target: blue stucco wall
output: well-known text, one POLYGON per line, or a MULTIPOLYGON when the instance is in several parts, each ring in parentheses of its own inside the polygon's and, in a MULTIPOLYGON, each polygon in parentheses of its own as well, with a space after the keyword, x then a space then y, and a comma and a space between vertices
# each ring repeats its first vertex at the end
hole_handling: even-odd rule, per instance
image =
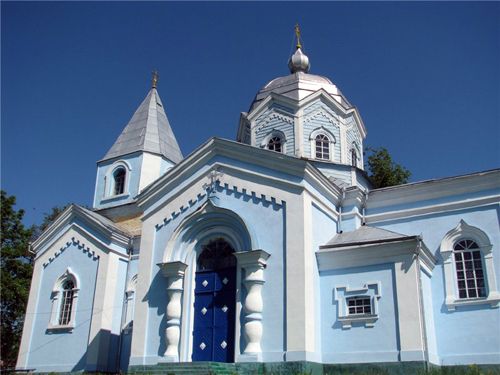
POLYGON ((37 299, 35 315, 27 367, 34 368, 39 372, 62 371, 81 371, 85 369, 87 348, 89 337, 89 331, 92 318, 92 311, 95 289, 96 275, 99 261, 83 251, 77 246, 72 244, 42 270, 40 282, 40 292, 37 299), (52 307, 51 292, 57 279, 65 272, 69 265, 73 273, 77 275, 80 281, 75 318, 75 327, 72 332, 60 331, 47 331, 52 307))
POLYGON ((323 245, 336 235, 337 229, 337 221, 313 203, 311 206, 312 214, 312 227, 313 243, 311 256, 313 265, 314 290, 313 291, 315 299, 315 318, 316 322, 315 341, 315 354, 317 357, 317 361, 321 361, 322 353, 322 337, 324 333, 322 324, 321 323, 322 319, 321 288, 319 271, 315 253, 319 250, 319 246, 323 245))
POLYGON ((422 234, 425 243, 437 259, 437 265, 434 270, 430 281, 432 292, 432 303, 437 349, 441 364, 449 365, 454 364, 479 363, 500 363, 500 335, 492 334, 492 327, 500 327, 500 309, 491 308, 489 304, 477 305, 468 307, 460 306, 454 311, 449 311, 445 305, 445 293, 443 264, 440 254, 440 244, 446 233, 458 225, 462 219, 470 225, 478 228, 485 232, 493 245, 492 251, 497 278, 497 289, 499 284, 500 256, 499 245, 500 241, 498 204, 493 205, 459 210, 450 212, 425 215, 408 219, 400 219, 372 224, 382 228, 409 235, 422 234))
POLYGON ((351 268, 322 272, 320 277, 321 291, 322 333, 323 363, 389 362, 398 360, 397 310, 395 302, 395 293, 393 264, 383 264, 371 266, 351 268), (352 288, 359 288, 368 282, 379 281, 381 285, 381 297, 378 302, 379 317, 372 328, 368 328, 361 324, 355 324, 349 329, 343 329, 338 319, 337 302, 334 298, 334 289, 340 285, 348 285, 352 288))
POLYGON ((133 153, 122 157, 108 160, 98 163, 94 201, 93 206, 96 208, 105 208, 131 202, 138 193, 139 186, 140 172, 142 161, 142 153, 133 153), (108 194, 110 184, 111 184, 109 172, 110 169, 114 169, 114 165, 121 161, 125 162, 130 167, 130 171, 127 167, 127 176, 125 189, 125 193, 114 197, 108 194), (107 182, 105 178, 108 174, 107 182))
MULTIPOLYGON (((212 201, 215 206, 232 211, 239 216, 251 233, 252 239, 252 245, 254 249, 262 249, 271 254, 265 273, 266 280, 262 292, 262 296, 265 301, 282 301, 271 306, 267 305, 263 310, 264 335, 262 339, 263 359, 270 360, 283 360, 284 336, 284 289, 285 215, 285 206, 263 200, 258 195, 254 196, 219 185, 212 201)), ((165 341, 164 334, 166 325, 165 318, 166 283, 156 264, 162 262, 167 243, 173 235, 174 231, 184 219, 194 212, 208 199, 204 195, 197 203, 158 229, 155 235, 154 248, 154 254, 151 266, 153 270, 152 282, 147 296, 149 308, 147 319, 148 323, 146 345, 146 355, 150 357, 161 356, 165 349, 165 341)), ((239 252, 252 249, 234 249, 239 252)), ((187 310, 188 316, 192 312, 187 310)))

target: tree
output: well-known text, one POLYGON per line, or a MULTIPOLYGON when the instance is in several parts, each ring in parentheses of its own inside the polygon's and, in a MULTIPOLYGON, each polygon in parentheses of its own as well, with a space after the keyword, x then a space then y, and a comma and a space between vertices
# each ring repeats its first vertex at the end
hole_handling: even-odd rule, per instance
POLYGON ((24 227, 22 220, 25 212, 21 209, 16 211, 14 207, 16 203, 16 197, 7 195, 6 191, 1 191, 1 256, 0 260, 1 272, 1 300, 0 304, 2 317, 1 322, 1 351, 2 367, 15 367, 23 326, 24 318, 30 287, 32 271, 33 255, 29 250, 29 245, 33 230, 24 227))
POLYGON ((50 213, 45 213, 42 223, 40 225, 36 225, 32 227, 32 241, 36 240, 40 236, 58 217, 70 204, 67 204, 63 206, 56 206, 52 208, 50 213))
POLYGON ((369 173, 368 177, 374 188, 380 188, 407 183, 411 174, 409 170, 393 161, 387 149, 383 147, 378 148, 367 148, 366 150, 371 153, 367 159, 367 169, 369 173))

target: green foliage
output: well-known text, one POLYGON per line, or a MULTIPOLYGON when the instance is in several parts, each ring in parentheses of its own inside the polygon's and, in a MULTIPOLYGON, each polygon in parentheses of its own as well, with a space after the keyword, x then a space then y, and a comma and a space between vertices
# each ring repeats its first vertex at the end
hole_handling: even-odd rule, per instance
POLYGON ((369 173, 368 177, 374 188, 380 188, 398 185, 406 183, 411 175, 411 172, 404 167, 394 162, 387 149, 382 147, 380 148, 368 148, 366 149, 370 154, 367 159, 367 169, 369 173))
POLYGON ((32 241, 36 240, 57 218, 70 204, 66 204, 66 205, 58 207, 56 206, 52 208, 50 213, 45 213, 44 216, 42 223, 38 225, 32 227, 32 241))
POLYGON ((1 289, 1 348, 2 367, 10 367, 15 365, 23 326, 25 311, 29 293, 32 271, 33 255, 29 250, 29 242, 33 231, 24 227, 22 220, 24 213, 22 209, 15 211, 16 197, 8 196, 6 192, 1 191, 1 256, 0 260, 1 270, 1 279, 0 283, 1 289))

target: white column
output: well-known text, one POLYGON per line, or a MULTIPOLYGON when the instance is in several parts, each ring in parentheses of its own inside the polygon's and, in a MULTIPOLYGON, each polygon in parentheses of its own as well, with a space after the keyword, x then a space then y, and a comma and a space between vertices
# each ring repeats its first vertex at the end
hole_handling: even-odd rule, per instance
POLYGON ((158 265, 162 270, 163 276, 167 278, 167 288, 168 300, 166 310, 166 316, 167 326, 165 335, 167 348, 164 354, 164 360, 170 362, 179 362, 180 325, 182 310, 182 298, 184 275, 187 264, 178 261, 178 262, 159 263, 158 265))
POLYGON ((247 291, 245 299, 243 302, 243 324, 242 331, 245 341, 243 355, 249 360, 260 360, 262 351, 261 346, 261 341, 263 332, 262 321, 263 302, 262 297, 262 288, 265 281, 264 276, 264 270, 266 267, 266 262, 270 255, 266 252, 262 250, 255 250, 251 251, 234 253, 238 261, 238 266, 245 272, 243 282, 247 291))

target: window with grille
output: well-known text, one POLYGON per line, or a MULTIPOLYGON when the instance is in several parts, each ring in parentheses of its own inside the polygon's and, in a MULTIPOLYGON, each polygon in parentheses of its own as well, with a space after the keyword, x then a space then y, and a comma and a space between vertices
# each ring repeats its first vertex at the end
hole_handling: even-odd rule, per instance
POLYGON ((460 299, 469 298, 479 298, 486 297, 485 281, 483 268, 482 255, 478 245, 473 240, 461 240, 454 245, 454 251, 455 265, 457 277, 458 289, 458 294, 460 299))
POLYGON ((123 194, 125 189, 125 182, 126 172, 124 168, 119 168, 113 173, 114 183, 114 195, 116 195, 123 194))
POLYGON ((315 154, 317 159, 329 160, 330 158, 330 152, 329 147, 330 141, 328 137, 322 134, 320 134, 316 136, 315 141, 315 154))
POLYGON ((269 141, 267 147, 269 150, 279 152, 281 153, 282 151, 282 142, 280 137, 272 137, 269 141))
POLYGON ((59 318, 59 325, 69 325, 71 318, 71 314, 73 306, 74 288, 74 284, 72 280, 67 280, 63 285, 61 304, 59 318))
POLYGON ((370 297, 350 297, 346 299, 348 315, 372 315, 371 299, 370 297))

